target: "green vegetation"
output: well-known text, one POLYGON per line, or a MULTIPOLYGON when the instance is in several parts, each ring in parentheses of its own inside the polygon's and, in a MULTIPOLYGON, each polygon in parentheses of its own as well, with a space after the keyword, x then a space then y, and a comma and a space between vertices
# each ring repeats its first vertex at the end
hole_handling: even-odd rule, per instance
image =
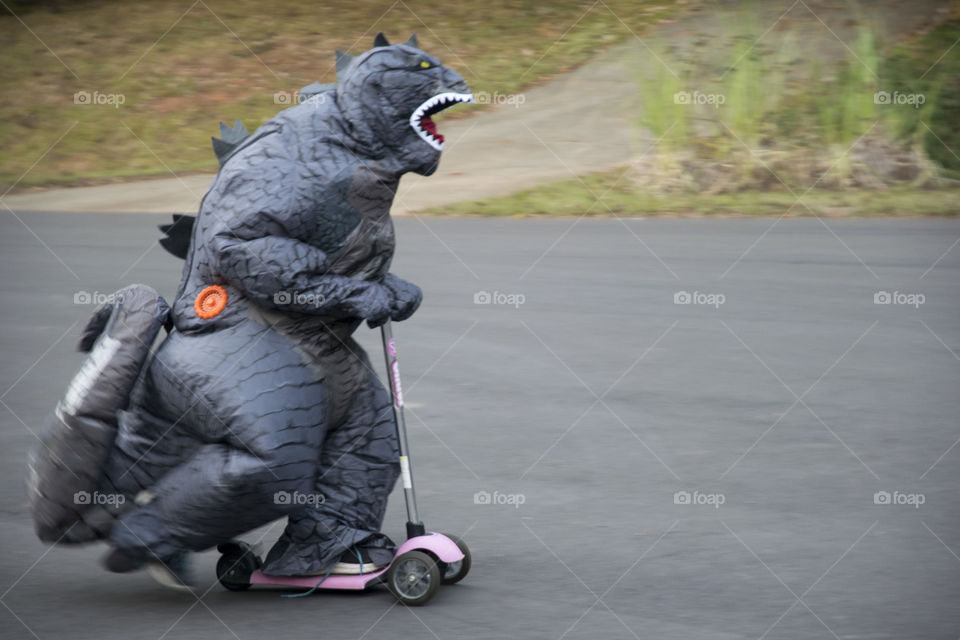
POLYGON ((882 63, 881 72, 890 86, 905 94, 924 94, 927 102, 919 109, 896 110, 895 131, 899 136, 918 140, 928 155, 941 166, 949 169, 954 177, 960 177, 960 129, 957 125, 960 112, 960 52, 956 46, 960 36, 960 15, 939 25, 929 33, 898 45, 882 63))
POLYGON ((849 54, 830 64, 803 56, 794 33, 779 34, 777 50, 765 51, 745 32, 733 37, 722 55, 662 48, 656 54, 668 64, 656 65, 640 78, 643 89, 641 123, 658 142, 632 166, 549 184, 505 196, 447 206, 427 211, 427 215, 534 216, 705 216, 958 216, 960 161, 951 150, 960 150, 960 45, 960 18, 953 18, 922 35, 911 37, 882 53, 876 30, 860 22, 849 54), (687 104, 674 98, 680 92, 691 94, 687 104), (710 96, 723 96, 723 104, 709 103, 710 96), (695 90, 701 93, 700 105, 691 93, 695 90))
POLYGON ((574 0, 532 4, 507 0, 468 0, 388 4, 362 0, 310 3, 293 0, 211 0, 191 6, 174 0, 144 2, 95 0, 79 2, 8 3, 36 37, 5 9, 0 11, 0 35, 5 58, 0 74, 0 185, 34 185, 217 168, 209 143, 218 122, 241 118, 251 130, 285 106, 275 102, 274 93, 291 94, 312 81, 332 82, 334 49, 357 53, 367 49, 379 29, 396 41, 416 30, 422 46, 462 73, 474 90, 508 94, 583 63, 597 51, 630 37, 676 11, 675 0, 609 0, 595 5, 574 0), (121 106, 73 103, 77 91, 125 97, 121 106))
POLYGON ((928 33, 911 36, 884 51, 879 30, 862 15, 851 30, 851 44, 833 55, 817 51, 819 45, 838 45, 823 33, 820 40, 809 40, 809 34, 787 29, 770 38, 758 40, 760 28, 751 22, 751 11, 744 9, 736 22, 728 26, 725 36, 658 51, 665 64, 639 74, 643 112, 638 120, 658 142, 644 163, 652 179, 647 184, 661 192, 693 191, 719 193, 756 189, 805 189, 814 183, 825 188, 862 189, 898 185, 929 186, 939 177, 960 178, 960 129, 955 125, 960 111, 960 46, 960 11, 928 33))

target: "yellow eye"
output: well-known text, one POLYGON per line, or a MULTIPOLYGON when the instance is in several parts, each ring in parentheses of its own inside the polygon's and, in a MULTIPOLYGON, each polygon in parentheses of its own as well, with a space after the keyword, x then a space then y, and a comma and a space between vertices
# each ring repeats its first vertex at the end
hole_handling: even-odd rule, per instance
POLYGON ((430 62, 426 61, 421 61, 419 65, 422 68, 426 69, 431 67, 431 66, 430 62))

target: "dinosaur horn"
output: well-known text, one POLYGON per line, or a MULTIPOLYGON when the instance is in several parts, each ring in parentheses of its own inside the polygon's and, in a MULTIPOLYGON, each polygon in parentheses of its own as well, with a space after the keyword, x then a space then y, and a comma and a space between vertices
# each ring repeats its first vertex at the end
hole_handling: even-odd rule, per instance
POLYGON ((375 36, 373 47, 383 47, 391 45, 385 36, 381 31, 375 36))
POLYGON ((415 48, 419 48, 418 40, 416 34, 417 33, 412 33, 406 44, 411 46, 415 48))
POLYGON ((336 71, 338 75, 348 67, 351 63, 353 59, 353 56, 340 50, 336 50, 336 71))

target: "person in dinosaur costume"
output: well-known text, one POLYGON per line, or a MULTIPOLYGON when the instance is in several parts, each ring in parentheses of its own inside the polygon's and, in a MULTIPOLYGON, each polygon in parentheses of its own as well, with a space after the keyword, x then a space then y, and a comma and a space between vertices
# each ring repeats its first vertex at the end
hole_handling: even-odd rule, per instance
POLYGON ((32 504, 40 538, 63 543, 105 538, 113 549, 104 560, 109 570, 124 572, 157 563, 183 583, 182 560, 187 552, 206 549, 286 515, 287 528, 265 558, 264 573, 295 575, 367 571, 390 562, 395 546, 380 530, 388 497, 400 472, 391 400, 352 334, 364 320, 371 326, 408 319, 421 303, 421 289, 389 272, 395 244, 389 211, 400 177, 408 171, 430 176, 436 169, 444 143, 430 115, 473 97, 462 77, 419 48, 416 38, 393 46, 379 33, 372 49, 356 57, 337 52, 337 83, 304 87, 300 104, 282 111, 248 136, 240 123, 223 131, 213 146, 222 165, 195 217, 176 217, 161 244, 185 259, 181 283, 171 308, 140 284, 117 293, 118 303, 105 305, 88 325, 83 346, 94 351, 56 413, 51 434, 31 466, 32 504), (57 494, 70 494, 64 469, 89 476, 88 488, 129 498, 121 506, 65 507, 57 494), (164 322, 174 327, 152 357, 130 336, 116 335, 122 326, 148 344, 164 322), (131 392, 100 400, 98 388, 120 389, 119 378, 131 392), (110 369, 125 348, 133 351, 122 374, 110 369), (86 461, 54 461, 58 450, 62 457, 89 450, 86 461), (104 355, 106 340, 120 345, 104 355), (84 448, 69 439, 86 437, 84 448), (140 330, 135 314, 147 319, 140 330), (88 468, 96 458, 99 474, 88 468))

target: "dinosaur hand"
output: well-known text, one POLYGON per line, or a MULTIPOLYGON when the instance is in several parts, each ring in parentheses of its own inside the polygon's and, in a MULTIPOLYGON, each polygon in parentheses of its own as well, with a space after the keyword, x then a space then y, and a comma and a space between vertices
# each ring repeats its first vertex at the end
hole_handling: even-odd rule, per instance
POLYGON ((388 273, 384 280, 384 285, 391 293, 393 298, 390 317, 394 321, 403 321, 413 315, 420 305, 422 300, 422 292, 419 286, 388 273))
POLYGON ((360 317, 366 319, 369 327, 374 328, 379 327, 392 317, 393 304, 393 294, 390 289, 383 285, 372 282, 370 282, 368 287, 363 296, 363 302, 358 309, 360 317))

